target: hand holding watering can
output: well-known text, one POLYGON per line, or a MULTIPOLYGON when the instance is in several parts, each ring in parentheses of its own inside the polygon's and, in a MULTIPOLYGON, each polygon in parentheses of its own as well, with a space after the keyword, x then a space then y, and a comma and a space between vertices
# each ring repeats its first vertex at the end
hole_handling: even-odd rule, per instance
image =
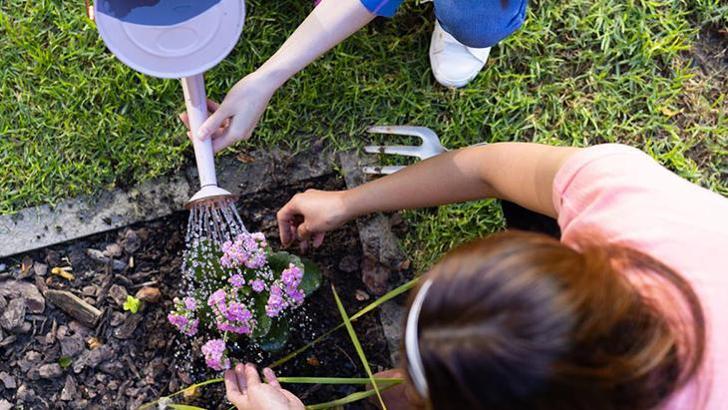
MULTIPOLYGON (((186 121, 194 135, 207 118, 208 110, 204 84, 203 73, 217 64, 232 50, 241 34, 245 15, 245 0, 99 0, 94 4, 93 13, 100 34, 107 47, 125 64, 142 73, 161 78, 181 78, 187 111, 186 121)), ((214 201, 222 197, 232 196, 229 192, 218 187, 215 170, 212 140, 193 139, 193 143, 201 188, 189 201, 188 206, 204 201, 214 201)))

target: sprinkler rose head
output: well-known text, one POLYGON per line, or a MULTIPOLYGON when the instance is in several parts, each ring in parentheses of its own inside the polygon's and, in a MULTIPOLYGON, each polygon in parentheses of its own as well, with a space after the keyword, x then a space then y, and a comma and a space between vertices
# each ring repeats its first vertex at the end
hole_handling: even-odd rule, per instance
POLYGON ((213 204, 225 199, 235 199, 235 195, 226 190, 214 185, 208 185, 203 187, 194 195, 193 195, 185 205, 185 208, 190 209, 196 206, 204 204, 213 204))

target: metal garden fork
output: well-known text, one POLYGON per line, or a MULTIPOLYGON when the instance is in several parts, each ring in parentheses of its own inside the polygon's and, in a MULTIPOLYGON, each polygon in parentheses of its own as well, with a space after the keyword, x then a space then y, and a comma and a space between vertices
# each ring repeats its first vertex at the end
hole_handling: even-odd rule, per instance
MULTIPOLYGON (((417 137, 422 140, 422 144, 416 146, 394 145, 372 145, 364 147, 365 152, 375 154, 389 154, 416 157, 422 160, 430 158, 448 151, 448 149, 442 145, 438 136, 434 131, 426 127, 416 126, 372 126, 367 131, 368 133, 379 134, 385 134, 411 136, 417 137)), ((369 174, 377 174, 388 175, 399 171, 406 166, 366 166, 362 168, 364 173, 369 174)), ((483 145, 486 143, 480 143, 472 146, 483 145)))

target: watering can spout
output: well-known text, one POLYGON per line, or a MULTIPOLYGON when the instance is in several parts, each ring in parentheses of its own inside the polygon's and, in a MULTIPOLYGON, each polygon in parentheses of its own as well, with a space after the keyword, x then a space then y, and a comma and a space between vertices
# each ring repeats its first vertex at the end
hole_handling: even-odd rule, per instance
POLYGON ((185 207, 190 208, 202 202, 214 202, 224 198, 232 198, 232 194, 218 186, 215 168, 214 155, 211 138, 203 141, 196 137, 200 127, 207 118, 207 104, 203 75, 199 74, 181 79, 190 128, 193 136, 192 140, 201 188, 187 203, 185 207))

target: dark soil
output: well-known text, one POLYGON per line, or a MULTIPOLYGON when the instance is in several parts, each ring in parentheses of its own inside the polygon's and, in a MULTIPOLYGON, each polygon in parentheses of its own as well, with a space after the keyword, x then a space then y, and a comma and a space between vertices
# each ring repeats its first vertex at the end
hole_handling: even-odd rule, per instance
MULTIPOLYGON (((31 283, 45 293, 45 288, 67 290, 104 312, 94 328, 82 325, 47 301, 45 311, 39 314, 26 313, 22 327, 11 330, 0 329, 0 406, 14 404, 19 408, 89 408, 110 409, 133 408, 183 388, 196 379, 179 353, 187 344, 165 319, 181 287, 180 267, 188 213, 179 213, 157 221, 99 235, 0 261, 0 287, 15 279, 31 283), (160 289, 162 297, 158 302, 147 303, 137 315, 126 313, 118 302, 121 287, 131 295, 144 286, 160 289), (115 244, 123 249, 115 259, 116 271, 111 262, 101 263, 88 256, 87 249, 105 250, 110 245, 113 254, 115 244), (71 266, 75 279, 70 281, 50 273, 55 266, 71 266), (20 265, 23 261, 33 267, 24 271, 20 265)), ((292 333, 287 346, 278 353, 256 355, 247 359, 266 365, 335 326, 341 321, 329 285, 334 283, 350 315, 372 301, 364 299, 360 268, 362 250, 355 224, 349 224, 328 237, 323 246, 307 255, 321 267, 325 278, 319 290, 309 298, 297 314, 301 321, 292 325, 292 333)), ((278 375, 361 377, 365 374, 346 332, 342 329, 323 342, 277 369, 278 375)), ((239 201, 239 210, 250 231, 264 231, 274 248, 280 248, 274 212, 294 194, 309 187, 343 188, 343 182, 334 176, 288 187, 275 187, 239 201)), ((358 321, 355 327, 374 372, 391 367, 386 341, 376 314, 369 314, 358 321)), ((286 385, 306 403, 317 403, 344 396, 357 390, 356 386, 286 385)), ((221 385, 202 388, 194 403, 209 408, 228 408, 221 385)), ((0 316, 12 297, 0 298, 0 316)), ((362 403, 350 408, 363 408, 362 403)))

